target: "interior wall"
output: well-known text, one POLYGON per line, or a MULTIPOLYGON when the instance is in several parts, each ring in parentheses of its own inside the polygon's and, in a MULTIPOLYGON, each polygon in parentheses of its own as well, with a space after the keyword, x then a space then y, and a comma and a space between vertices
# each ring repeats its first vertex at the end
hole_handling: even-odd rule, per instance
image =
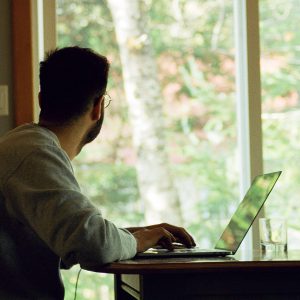
POLYGON ((1 0, 0 3, 0 85, 8 85, 9 101, 9 116, 0 116, 0 136, 6 132, 13 127, 14 120, 13 119, 13 96, 12 92, 13 88, 12 71, 12 58, 11 19, 11 0, 1 0))

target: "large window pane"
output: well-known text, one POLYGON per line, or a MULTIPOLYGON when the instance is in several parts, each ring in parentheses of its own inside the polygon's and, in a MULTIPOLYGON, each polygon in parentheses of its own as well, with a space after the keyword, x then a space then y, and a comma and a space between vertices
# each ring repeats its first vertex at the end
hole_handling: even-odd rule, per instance
MULTIPOLYGON (((86 147, 74 162, 76 173, 83 190, 103 212, 104 216, 121 226, 136 225, 167 220, 186 227, 195 237, 200 246, 209 247, 214 245, 239 201, 236 125, 234 41, 232 1, 163 0, 159 1, 118 1, 121 11, 117 12, 118 6, 113 11, 113 17, 110 11, 114 1, 77 1, 57 0, 58 46, 78 45, 92 48, 109 58, 111 62, 111 76, 108 89, 113 101, 106 111, 106 117, 101 134, 94 143, 86 147)), ((98 274, 93 279, 83 271, 78 285, 82 287, 78 292, 82 298, 95 299, 108 291, 96 287, 105 284, 98 274)), ((72 295, 77 270, 64 272, 64 279, 68 286, 67 297, 72 295)))
POLYGON ((300 51, 299 44, 300 40, 299 23, 300 19, 299 8, 299 1, 293 0, 284 1, 280 0, 261 0, 260 5, 261 54, 262 88, 262 107, 263 111, 262 120, 263 124, 264 158, 264 167, 267 172, 279 169, 283 171, 282 175, 266 207, 266 214, 270 216, 287 218, 289 225, 289 248, 298 248, 300 240, 300 209, 299 205, 300 181, 300 170, 298 166, 300 162, 300 125, 299 121, 300 113, 299 99, 300 71, 299 65, 300 59, 300 51))

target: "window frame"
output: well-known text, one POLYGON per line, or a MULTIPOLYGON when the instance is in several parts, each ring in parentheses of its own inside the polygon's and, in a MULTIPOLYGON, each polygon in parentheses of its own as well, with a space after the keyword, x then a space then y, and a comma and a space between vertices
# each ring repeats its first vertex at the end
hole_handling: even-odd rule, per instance
POLYGON ((27 1, 17 0, 12 2, 11 11, 12 9, 12 42, 13 48, 13 77, 14 117, 14 125, 16 126, 33 121, 34 117, 34 67, 33 69, 34 52, 33 48, 34 46, 32 1, 27 1))
MULTIPOLYGON (((261 109, 261 93, 260 70, 260 49, 259 26, 259 0, 234 0, 234 17, 236 56, 236 95, 238 127, 238 145, 240 173, 240 197, 243 197, 251 182, 256 175, 263 173, 263 153, 262 132, 261 109)), ((260 212, 246 238, 242 245, 242 254, 251 249, 259 249, 259 240, 258 219, 264 216, 264 208, 260 212)))

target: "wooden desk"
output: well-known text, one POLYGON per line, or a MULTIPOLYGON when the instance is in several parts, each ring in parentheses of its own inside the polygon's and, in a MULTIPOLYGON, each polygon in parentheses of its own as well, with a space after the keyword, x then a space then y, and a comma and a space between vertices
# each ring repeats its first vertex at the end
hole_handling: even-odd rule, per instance
POLYGON ((115 274, 115 300, 131 300, 135 299, 146 300, 160 300, 164 299, 171 300, 226 299, 244 300, 260 299, 264 300, 291 299, 300 299, 300 251, 289 252, 285 257, 264 257, 257 251, 244 258, 231 257, 219 258, 183 258, 161 259, 142 259, 130 260, 114 263, 98 269, 95 271, 115 274))

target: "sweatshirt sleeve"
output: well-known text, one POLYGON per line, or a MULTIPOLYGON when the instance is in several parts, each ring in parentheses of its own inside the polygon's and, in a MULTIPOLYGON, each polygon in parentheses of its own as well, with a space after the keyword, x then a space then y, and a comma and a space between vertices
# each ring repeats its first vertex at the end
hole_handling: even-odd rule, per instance
POLYGON ((15 171, 7 180, 4 191, 6 205, 9 213, 25 225, 30 227, 62 260, 66 267, 79 263, 81 267, 88 270, 100 265, 119 260, 132 258, 136 253, 136 241, 132 234, 125 229, 118 228, 111 222, 103 218, 100 211, 82 194, 73 173, 70 162, 63 151, 56 147, 49 146, 33 152, 25 158, 15 171))

